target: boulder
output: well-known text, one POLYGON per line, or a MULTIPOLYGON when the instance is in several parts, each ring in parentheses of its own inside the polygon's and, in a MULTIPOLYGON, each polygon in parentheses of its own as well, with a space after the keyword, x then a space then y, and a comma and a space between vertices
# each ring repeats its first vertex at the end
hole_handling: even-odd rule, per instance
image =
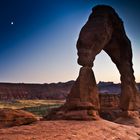
POLYGON ((17 126, 23 125, 30 124, 37 121, 37 117, 31 113, 21 110, 9 109, 0 109, 0 128, 6 127, 17 126))

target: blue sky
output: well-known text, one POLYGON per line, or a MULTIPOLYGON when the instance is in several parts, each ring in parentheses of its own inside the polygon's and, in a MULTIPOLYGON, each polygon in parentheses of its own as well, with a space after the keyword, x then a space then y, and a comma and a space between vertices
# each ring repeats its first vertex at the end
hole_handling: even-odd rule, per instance
MULTIPOLYGON (((136 80, 138 82, 140 82, 140 67, 139 63, 140 57, 139 53, 140 51, 140 26, 140 4, 139 0, 127 1, 129 0, 0 0, 0 82, 25 82, 38 83, 63 82, 76 79, 78 75, 80 67, 77 63, 77 57, 76 42, 81 28, 86 22, 88 17, 91 12, 92 7, 98 4, 104 4, 112 6, 123 20, 125 26, 126 32, 132 43, 133 55, 133 61, 136 80)), ((119 74, 114 64, 110 60, 109 56, 103 52, 96 57, 96 58, 93 70, 94 70, 97 82, 100 81, 109 81, 120 82, 119 74)))

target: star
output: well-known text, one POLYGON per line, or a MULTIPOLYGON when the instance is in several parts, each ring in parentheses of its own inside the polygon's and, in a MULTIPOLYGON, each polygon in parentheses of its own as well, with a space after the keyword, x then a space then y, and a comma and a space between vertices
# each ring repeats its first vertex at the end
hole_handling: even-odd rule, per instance
POLYGON ((11 21, 11 25, 15 24, 13 23, 15 22, 11 21))

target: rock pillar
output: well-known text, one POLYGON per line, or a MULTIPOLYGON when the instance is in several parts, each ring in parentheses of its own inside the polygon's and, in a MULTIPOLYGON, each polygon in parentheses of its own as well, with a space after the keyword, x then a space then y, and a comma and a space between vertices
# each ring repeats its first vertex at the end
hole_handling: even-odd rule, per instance
POLYGON ((66 100, 66 102, 64 106, 67 110, 73 112, 73 111, 76 113, 73 113, 72 117, 80 118, 81 117, 84 119, 97 119, 99 118, 98 113, 99 107, 100 109, 99 100, 98 91, 95 79, 94 74, 91 67, 82 67, 80 70, 79 76, 78 77, 71 90, 69 95, 68 96, 66 100), (78 116, 80 115, 78 114, 82 114, 82 116, 78 116), (77 110, 77 114, 76 112, 77 110))

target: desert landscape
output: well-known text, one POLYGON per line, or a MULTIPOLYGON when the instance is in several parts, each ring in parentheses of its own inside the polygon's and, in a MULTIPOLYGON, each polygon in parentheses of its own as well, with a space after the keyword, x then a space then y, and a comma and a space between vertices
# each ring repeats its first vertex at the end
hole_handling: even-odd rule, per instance
MULTIPOLYGON (((138 71, 138 61, 133 58, 133 50, 138 50, 138 40, 131 44, 131 40, 128 36, 133 32, 127 32, 123 19, 128 25, 127 14, 121 14, 128 8, 130 13, 132 4, 135 15, 139 9, 138 2, 124 3, 120 5, 119 0, 114 2, 101 0, 104 4, 97 2, 89 2, 81 0, 77 1, 62 1, 62 3, 54 3, 48 0, 39 2, 35 1, 13 1, 13 4, 9 0, 6 2, 0 1, 4 8, 2 8, 3 21, 0 27, 4 35, 0 35, 2 47, 0 45, 0 65, 3 67, 0 70, 0 76, 3 82, 0 82, 0 140, 140 140, 140 83, 136 80, 140 81, 138 71), (120 82, 111 82, 119 80, 114 78, 115 70, 109 69, 113 67, 107 61, 103 61, 105 57, 101 56, 100 62, 95 63, 96 56, 101 54, 104 51, 118 71, 120 82), (77 63, 80 67, 76 68, 75 64, 72 64, 69 58, 74 60, 74 56, 70 50, 71 43, 75 43, 77 54, 77 63), (51 82, 47 83, 47 81, 59 81, 69 79, 74 75, 78 78, 67 82, 51 82), (76 16, 88 14, 87 20, 81 18, 82 23, 76 16), (12 12, 4 12, 7 9, 8 3, 13 5, 8 9, 12 12), (95 65, 99 63, 100 67, 96 69, 95 65), (101 81, 104 77, 108 82, 101 81), (137 71, 135 78, 134 67, 137 71), (9 20, 10 26, 5 20, 9 20), (72 42, 67 40, 74 38, 72 42), (88 12, 90 6, 91 13, 88 12), (78 70, 78 75, 74 72, 78 70), (95 78, 99 77, 98 82, 95 78), (77 28, 73 29, 75 24, 77 28), (21 80, 26 82, 17 82, 21 80), (107 67, 107 71, 103 70, 107 67), (104 76, 101 72, 105 72, 104 76), (126 4, 126 9, 123 4, 126 4), (133 61, 135 65, 133 67, 133 61), (136 9, 134 9, 135 4, 136 9)), ((128 16, 132 18, 132 14, 128 16)), ((133 41, 135 39, 131 36, 133 41)))
POLYGON ((99 111, 101 118, 95 121, 65 120, 57 120, 49 121, 45 119, 48 112, 52 109, 56 109, 63 105, 69 92, 71 88, 74 83, 74 81, 70 82, 54 84, 41 84, 34 86, 39 90, 35 90, 33 85, 27 84, 11 84, 1 83, 1 93, 0 110, 0 116, 1 120, 0 127, 0 140, 30 140, 34 139, 47 140, 76 140, 78 139, 83 140, 87 139, 88 140, 93 139, 100 140, 104 139, 115 140, 119 139, 124 140, 136 140, 140 139, 140 125, 139 120, 137 117, 133 119, 133 121, 126 118, 125 124, 119 124, 114 122, 118 117, 121 113, 120 106, 120 84, 115 84, 111 82, 99 82, 98 86, 100 93, 99 97, 100 97, 101 110, 99 111), (44 90, 44 88, 38 88, 42 86, 48 86, 45 88, 50 90, 44 90), (29 92, 27 97, 27 87, 29 92), (39 96, 41 92, 44 96, 39 96), (19 92, 19 89, 22 89, 22 92, 19 92), (117 91, 115 93, 111 91, 117 91), (27 112, 21 112, 25 110, 27 112), (26 93, 25 95, 22 93, 26 93))

